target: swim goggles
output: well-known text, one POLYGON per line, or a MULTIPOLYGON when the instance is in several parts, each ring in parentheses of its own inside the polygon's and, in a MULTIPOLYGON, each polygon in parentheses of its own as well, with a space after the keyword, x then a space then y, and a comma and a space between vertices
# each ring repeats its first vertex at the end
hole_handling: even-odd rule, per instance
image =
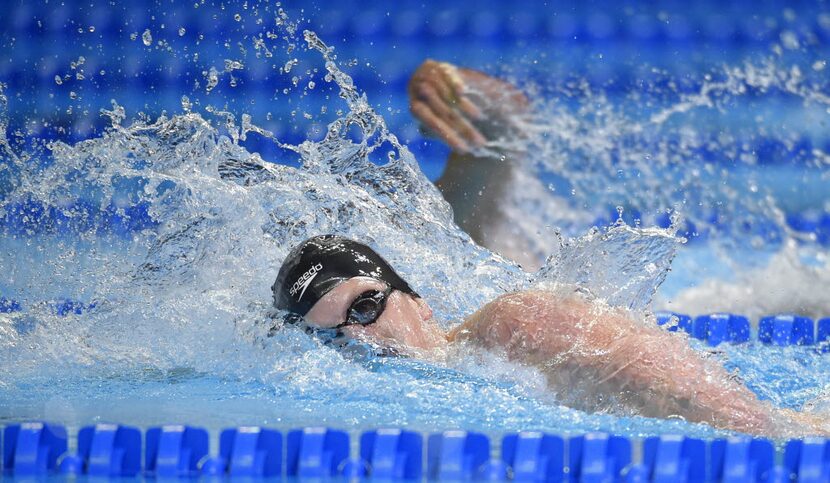
MULTIPOLYGON (((293 313, 283 314, 282 319, 284 325, 295 325, 303 329, 306 333, 315 337, 324 345, 351 352, 353 357, 362 356, 377 356, 384 357, 400 355, 397 350, 378 346, 364 342, 356 341, 346 336, 341 329, 351 325, 370 325, 376 322, 385 309, 386 302, 394 289, 390 286, 382 291, 376 290, 365 291, 355 298, 347 312, 346 321, 334 327, 326 328, 321 328, 307 324, 301 315, 293 313)), ((269 331, 268 336, 274 336, 279 329, 279 325, 275 325, 269 331)))
POLYGON ((366 326, 375 323, 384 311, 386 303, 392 291, 392 287, 387 287, 384 291, 375 290, 371 290, 361 293, 351 304, 347 312, 346 321, 336 326, 331 329, 340 329, 352 325, 359 325, 366 326))

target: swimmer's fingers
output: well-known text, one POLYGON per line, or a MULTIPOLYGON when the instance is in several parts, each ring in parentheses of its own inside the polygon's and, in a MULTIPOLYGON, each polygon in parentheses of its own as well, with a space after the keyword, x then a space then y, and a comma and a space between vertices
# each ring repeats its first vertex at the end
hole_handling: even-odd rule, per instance
POLYGON ((487 140, 465 117, 461 115, 451 106, 446 103, 437 90, 432 84, 420 84, 418 91, 421 100, 427 103, 434 114, 441 118, 470 143, 475 146, 481 146, 485 144, 487 140))
POLYGON ((484 115, 481 109, 472 102, 466 94, 468 87, 462 77, 458 68, 452 64, 446 63, 439 63, 437 68, 441 70, 442 75, 435 77, 435 84, 442 96, 449 104, 458 106, 464 114, 474 120, 480 120, 484 115))
POLYGON ((452 127, 440 117, 434 113, 428 104, 419 100, 414 100, 410 106, 412 112, 425 126, 431 130, 454 150, 465 153, 470 151, 470 146, 452 127))
POLYGON ((474 120, 481 120, 484 115, 482 109, 472 102, 466 94, 468 90, 460 69, 448 63, 431 60, 426 60, 415 72, 409 82, 408 89, 410 98, 414 98, 419 96, 418 92, 424 84, 433 86, 437 91, 442 99, 450 106, 458 107, 465 115, 474 120))
POLYGON ((482 111, 482 115, 474 120, 496 121, 510 116, 527 113, 529 106, 529 102, 525 94, 510 82, 504 81, 475 70, 451 66, 447 78, 456 85, 463 83, 466 102, 474 105, 482 111))

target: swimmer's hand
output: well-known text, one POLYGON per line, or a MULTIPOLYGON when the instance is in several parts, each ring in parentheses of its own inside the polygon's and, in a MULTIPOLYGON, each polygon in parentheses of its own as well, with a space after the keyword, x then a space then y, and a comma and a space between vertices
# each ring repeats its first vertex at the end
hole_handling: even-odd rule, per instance
POLYGON ((517 116, 527 112, 529 103, 525 95, 512 85, 474 70, 457 67, 448 63, 426 60, 414 73, 408 85, 411 112, 421 122, 423 127, 448 144, 456 152, 467 153, 486 146, 490 142, 506 137, 515 138, 521 134, 515 121, 517 116))
POLYGON ((811 436, 826 437, 830 435, 830 419, 826 415, 804 412, 799 412, 783 408, 777 409, 781 418, 785 425, 780 429, 781 433, 789 437, 798 437, 811 436), (786 434, 789 432, 793 434, 786 434))

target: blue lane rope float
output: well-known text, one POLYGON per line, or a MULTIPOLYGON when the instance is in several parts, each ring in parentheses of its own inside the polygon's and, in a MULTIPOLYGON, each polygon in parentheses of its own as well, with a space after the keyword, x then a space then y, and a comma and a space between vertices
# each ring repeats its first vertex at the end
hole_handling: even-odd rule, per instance
POLYGON ((199 477, 242 477, 249 480, 291 478, 351 478, 391 481, 459 481, 679 483, 711 482, 820 483, 830 482, 830 439, 816 438, 789 440, 779 455, 768 439, 739 436, 708 441, 677 435, 665 435, 641 440, 602 433, 589 433, 568 438, 540 432, 509 433, 501 439, 500 458, 493 457, 490 437, 480 433, 454 430, 431 434, 426 439, 420 432, 385 427, 360 434, 358 456, 352 458, 352 437, 346 431, 317 427, 289 431, 285 440, 278 430, 256 427, 228 428, 219 433, 219 454, 208 455, 209 439, 206 429, 177 425, 149 428, 144 435, 145 466, 141 467, 142 435, 140 429, 111 424, 82 427, 77 436, 77 453, 68 453, 67 431, 60 425, 35 422, 7 426, 2 433, 2 471, 6 477, 27 479, 61 475, 111 478, 142 476, 147 479, 188 479, 199 477))
POLYGON ((775 450, 772 442, 763 438, 733 437, 726 439, 716 439, 710 445, 711 460, 710 465, 710 479, 717 481, 721 481, 725 483, 732 483, 758 481, 764 481, 775 463, 775 450))
POLYGON ((565 475, 564 447, 565 443, 562 437, 536 432, 522 432, 504 436, 501 447, 502 461, 505 467, 512 469, 512 476, 515 481, 562 481, 565 475))
POLYGON ((479 470, 490 458, 490 441, 484 434, 464 431, 447 431, 430 435, 428 440, 427 459, 427 479, 432 480, 444 480, 467 481, 480 478, 479 470))
POLYGON ((204 429, 180 425, 170 425, 151 428, 146 432, 145 472, 149 475, 161 478, 189 477, 198 476, 199 472, 198 464, 208 453, 209 434, 204 429))
POLYGON ((346 464, 349 456, 350 440, 347 432, 326 428, 306 428, 289 432, 287 438, 287 450, 286 471, 287 477, 306 478, 327 478, 338 476, 346 464))
POLYGON ((794 475, 799 483, 817 483, 830 481, 830 440, 821 438, 809 438, 802 440, 791 440, 786 444, 784 456, 784 467, 788 475, 794 475))
POLYGON ((808 318, 794 315, 777 315, 760 318, 759 327, 759 333, 758 338, 763 344, 783 346, 792 345, 813 345, 815 341, 815 335, 814 324, 812 320, 808 318))
POLYGON ((208 459, 202 464, 201 475, 240 477, 257 477, 262 478, 279 477, 282 473, 282 434, 273 430, 256 427, 242 427, 223 430, 220 436, 219 455, 208 459))
POLYGON ((18 476, 29 477, 46 475, 56 471, 59 457, 67 452, 67 433, 63 426, 48 424, 40 422, 30 422, 17 425, 7 426, 3 432, 3 470, 18 476))
POLYGON ((698 316, 694 320, 692 327, 692 336, 698 339, 704 340, 711 346, 716 346, 723 342, 736 343, 748 342, 750 334, 750 327, 749 320, 745 317, 739 315, 722 313, 715 314, 698 316))
POLYGON ((618 480, 631 462, 631 442, 628 438, 600 433, 590 433, 585 435, 571 438, 569 442, 568 453, 569 466, 571 478, 587 483, 613 481, 618 480))
POLYGON ((0 313, 9 313, 18 312, 22 310, 20 303, 14 300, 3 297, 0 297, 0 313))
POLYGON ((139 429, 130 427, 110 424, 99 424, 80 428, 77 439, 77 453, 65 455, 60 462, 60 473, 67 475, 87 475, 93 477, 133 477, 140 473, 141 465, 141 446, 142 436, 139 429))
MULTIPOLYGON (((706 480, 706 465, 707 459, 706 444, 703 440, 674 435, 665 435, 665 436, 645 438, 643 445, 642 481, 649 481, 657 483, 684 482, 701 482, 706 480)), ((634 479, 633 472, 629 472, 629 480, 634 479)))
POLYGON ((397 429, 377 429, 379 430, 364 432, 360 439, 360 462, 358 468, 365 469, 361 476, 384 479, 401 479, 416 480, 422 478, 422 467, 421 460, 423 452, 423 441, 421 435, 415 432, 397 429))

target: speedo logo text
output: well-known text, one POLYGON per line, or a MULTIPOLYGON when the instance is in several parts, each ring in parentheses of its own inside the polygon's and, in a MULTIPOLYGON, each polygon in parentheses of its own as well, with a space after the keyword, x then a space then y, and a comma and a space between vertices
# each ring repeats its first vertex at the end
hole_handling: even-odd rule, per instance
POLYGON ((323 268, 322 264, 318 263, 314 265, 299 278, 292 286, 289 292, 291 296, 293 296, 300 292, 297 300, 300 300, 311 282, 322 269, 323 268))

